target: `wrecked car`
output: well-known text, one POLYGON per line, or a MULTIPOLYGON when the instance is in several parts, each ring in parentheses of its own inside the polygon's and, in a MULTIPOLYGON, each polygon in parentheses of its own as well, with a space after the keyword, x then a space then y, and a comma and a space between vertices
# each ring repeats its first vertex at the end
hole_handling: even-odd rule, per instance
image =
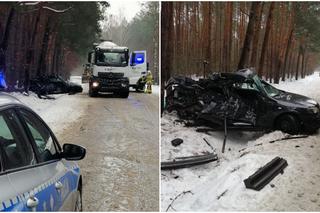
POLYGON ((253 70, 245 69, 232 73, 219 73, 213 74, 206 79, 199 79, 198 81, 185 77, 177 77, 169 79, 166 86, 166 108, 168 112, 175 110, 181 119, 192 121, 192 125, 207 125, 214 128, 223 129, 225 118, 228 129, 251 130, 255 131, 264 130, 279 130, 291 134, 296 134, 301 132, 312 133, 316 131, 320 126, 320 121, 319 104, 310 98, 280 90, 274 87, 258 77, 253 70))
POLYGON ((50 76, 46 77, 41 77, 30 80, 30 91, 32 91, 39 95, 60 94, 66 93, 71 94, 81 93, 83 90, 82 86, 71 82, 65 81, 62 77, 58 76, 50 76))

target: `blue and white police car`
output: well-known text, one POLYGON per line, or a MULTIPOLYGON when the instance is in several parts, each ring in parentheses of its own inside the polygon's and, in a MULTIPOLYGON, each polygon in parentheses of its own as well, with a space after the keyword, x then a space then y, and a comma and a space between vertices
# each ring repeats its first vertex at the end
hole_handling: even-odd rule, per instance
POLYGON ((0 211, 82 211, 82 179, 79 167, 74 161, 83 159, 86 153, 86 149, 80 146, 71 144, 64 144, 62 149, 56 138, 50 129, 38 115, 15 98, 5 94, 0 93, 0 211))

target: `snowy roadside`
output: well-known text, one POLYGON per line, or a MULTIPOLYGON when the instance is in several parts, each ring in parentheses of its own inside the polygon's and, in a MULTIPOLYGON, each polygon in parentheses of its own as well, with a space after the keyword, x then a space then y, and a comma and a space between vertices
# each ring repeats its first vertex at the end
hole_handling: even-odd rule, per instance
MULTIPOLYGON (((284 133, 277 131, 266 134, 259 132, 231 132, 228 136, 225 154, 221 153, 223 137, 223 132, 210 132, 206 133, 196 132, 196 128, 187 128, 179 122, 175 114, 164 114, 161 120, 162 137, 161 146, 161 161, 171 160, 177 157, 201 154, 205 152, 212 152, 212 148, 204 141, 204 137, 215 150, 219 157, 219 161, 191 168, 161 172, 161 211, 167 211, 260 211, 320 211, 320 146, 319 142, 320 138, 319 133, 308 138, 287 140, 270 143, 270 141, 286 137, 284 133), (245 188, 243 181, 276 156, 284 157, 289 165, 284 171, 284 175, 279 175, 259 192, 245 188), (185 141, 178 147, 171 146, 171 140, 178 137, 185 141)), ((291 92, 306 95, 320 102, 320 81, 319 72, 298 81, 282 82, 274 87, 291 92)))
POLYGON ((70 95, 66 94, 56 95, 49 95, 56 99, 39 99, 36 94, 31 92, 29 96, 25 96, 20 93, 8 93, 11 95, 19 99, 23 103, 35 111, 48 125, 54 133, 58 135, 72 123, 76 121, 83 114, 84 110, 84 106, 80 97, 79 96, 83 94, 70 95))

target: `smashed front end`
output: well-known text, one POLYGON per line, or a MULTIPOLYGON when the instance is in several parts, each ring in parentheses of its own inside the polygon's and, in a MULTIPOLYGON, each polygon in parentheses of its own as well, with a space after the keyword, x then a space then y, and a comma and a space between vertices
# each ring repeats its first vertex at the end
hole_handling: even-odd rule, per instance
POLYGON ((169 79, 166 88, 166 108, 168 112, 175 110, 180 118, 185 120, 192 121, 196 125, 205 122, 213 126, 223 127, 225 117, 227 119, 228 127, 245 125, 254 126, 256 122, 256 114, 254 107, 244 101, 233 89, 234 79, 225 78, 218 74, 214 74, 208 79, 201 79, 198 81, 185 77, 178 77, 169 79))

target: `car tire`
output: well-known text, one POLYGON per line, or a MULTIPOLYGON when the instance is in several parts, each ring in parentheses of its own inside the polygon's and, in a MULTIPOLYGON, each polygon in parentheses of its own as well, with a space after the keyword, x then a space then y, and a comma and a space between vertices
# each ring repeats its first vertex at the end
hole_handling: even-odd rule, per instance
POLYGON ((81 190, 78 189, 77 191, 75 207, 74 211, 77 212, 82 212, 83 210, 82 199, 82 195, 81 190))
POLYGON ((295 115, 285 114, 278 118, 276 124, 276 129, 289 134, 298 134, 300 130, 300 125, 298 120, 295 115))

